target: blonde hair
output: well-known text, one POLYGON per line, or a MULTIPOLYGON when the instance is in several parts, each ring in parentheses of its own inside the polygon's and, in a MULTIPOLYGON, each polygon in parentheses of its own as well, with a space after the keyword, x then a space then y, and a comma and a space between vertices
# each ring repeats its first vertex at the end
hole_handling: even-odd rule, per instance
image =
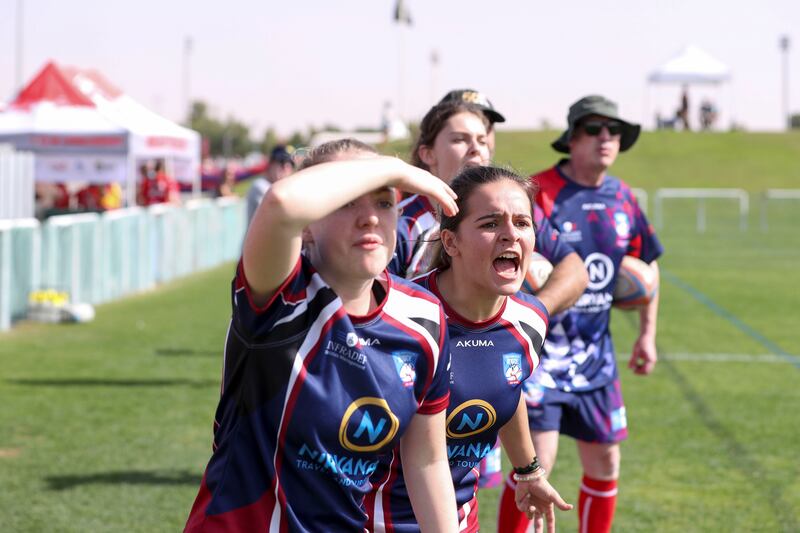
POLYGON ((300 170, 319 164, 333 160, 337 155, 348 152, 364 152, 376 154, 378 153, 376 149, 370 145, 353 138, 344 138, 342 139, 327 142, 316 147, 309 151, 305 158, 299 166, 300 170))

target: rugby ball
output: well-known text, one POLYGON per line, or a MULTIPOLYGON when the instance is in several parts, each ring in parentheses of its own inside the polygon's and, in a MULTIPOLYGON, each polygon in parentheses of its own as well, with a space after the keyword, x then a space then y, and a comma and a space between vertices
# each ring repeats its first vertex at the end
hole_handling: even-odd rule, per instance
POLYGON ((522 290, 534 294, 538 292, 547 281, 553 270, 553 265, 543 256, 537 252, 533 252, 530 261, 528 269, 522 286, 522 290))
POLYGON ((654 270, 645 262, 632 256, 625 256, 622 260, 613 294, 613 306, 620 309, 627 310, 637 309, 648 305, 658 292, 658 284, 654 270))

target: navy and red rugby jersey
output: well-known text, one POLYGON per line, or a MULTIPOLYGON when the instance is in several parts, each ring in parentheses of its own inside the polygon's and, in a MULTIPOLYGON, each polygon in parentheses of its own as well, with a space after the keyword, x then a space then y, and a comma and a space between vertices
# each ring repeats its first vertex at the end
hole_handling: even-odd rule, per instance
POLYGON ((552 317, 541 364, 531 380, 540 386, 568 391, 592 390, 606 385, 617 377, 614 348, 609 329, 611 306, 620 263, 626 254, 650 263, 662 254, 663 248, 628 185, 619 179, 607 175, 599 187, 586 187, 572 181, 556 166, 533 177, 538 181, 539 189, 536 200, 552 223, 559 231, 562 239, 569 243, 583 259, 589 276, 589 285, 572 308, 552 317))
POLYGON ((397 237, 394 255, 387 269, 396 275, 410 279, 427 271, 430 260, 428 254, 431 242, 435 238, 439 226, 436 214, 436 209, 424 195, 412 195, 401 202, 398 206, 400 210, 397 227, 397 237))
MULTIPOLYGON (((438 238, 439 225, 435 208, 425 196, 413 195, 399 204, 401 211, 398 223, 396 246, 394 255, 388 267, 389 271, 396 275, 410 279, 430 271, 432 242, 438 238)), ((557 264, 567 255, 573 251, 561 238, 540 209, 534 206, 534 219, 536 227, 536 240, 535 249, 553 264, 557 264)))
POLYGON ((444 312, 437 298, 416 284, 387 275, 387 287, 379 307, 368 316, 349 316, 341 301, 304 256, 271 300, 261 308, 253 304, 240 262, 233 284, 233 314, 226 341, 221 396, 215 417, 213 452, 186 526, 186 531, 362 532, 367 521, 361 505, 380 454, 394 449, 415 413, 431 414, 443 411, 448 403, 447 367, 449 356, 444 312))
MULTIPOLYGON (((518 407, 523 383, 537 365, 549 318, 546 308, 536 297, 526 293, 519 292, 507 299, 497 315, 480 323, 471 322, 460 316, 442 300, 447 316, 451 357, 449 377, 450 401, 447 411, 447 450, 458 509, 460 532, 478 532, 477 493, 478 489, 479 463, 494 447, 500 429, 512 418, 518 407)), ((369 518, 368 529, 375 532, 420 532, 405 486, 399 449, 395 449, 391 454, 384 456, 372 477, 373 491, 364 501, 369 518)), ((436 281, 438 270, 414 280, 438 296, 436 281)))

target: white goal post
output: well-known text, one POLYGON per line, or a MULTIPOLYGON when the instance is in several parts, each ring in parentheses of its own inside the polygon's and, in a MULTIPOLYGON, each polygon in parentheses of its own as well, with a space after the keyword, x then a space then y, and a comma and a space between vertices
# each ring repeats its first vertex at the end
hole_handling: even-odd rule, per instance
POLYGON ((694 199, 698 200, 697 217, 697 232, 705 232, 706 226, 705 199, 730 199, 737 200, 739 205, 740 225, 741 230, 747 229, 749 210, 749 195, 744 189, 724 189, 710 188, 706 189, 696 188, 665 188, 656 190, 654 205, 655 224, 659 229, 663 228, 663 201, 669 199, 694 199))
POLYGON ((760 211, 761 226, 762 230, 767 230, 768 226, 767 211, 769 202, 773 200, 800 200, 800 189, 767 189, 762 193, 760 211))

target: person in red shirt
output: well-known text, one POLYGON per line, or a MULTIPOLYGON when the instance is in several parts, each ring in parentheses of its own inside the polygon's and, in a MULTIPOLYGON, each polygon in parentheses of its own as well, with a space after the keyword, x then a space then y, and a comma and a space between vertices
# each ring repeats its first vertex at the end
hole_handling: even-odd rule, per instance
POLYGON ((163 161, 157 161, 151 172, 149 165, 142 165, 141 169, 142 177, 140 188, 140 204, 147 206, 160 203, 180 204, 180 193, 177 181, 166 173, 164 169, 163 161))

